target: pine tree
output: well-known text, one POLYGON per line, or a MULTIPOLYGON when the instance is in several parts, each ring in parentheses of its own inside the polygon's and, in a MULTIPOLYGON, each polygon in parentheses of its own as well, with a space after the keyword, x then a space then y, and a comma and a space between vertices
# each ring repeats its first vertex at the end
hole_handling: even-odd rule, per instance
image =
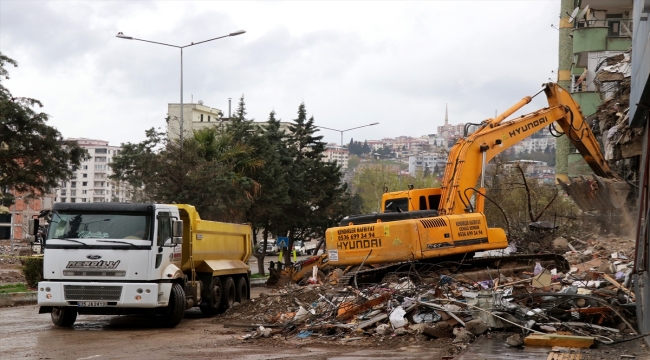
POLYGON ((255 255, 258 260, 258 272, 264 276, 264 258, 270 232, 276 234, 282 230, 282 225, 285 221, 284 209, 290 203, 288 183, 286 179, 289 175, 286 170, 291 167, 292 161, 286 142, 286 135, 280 130, 280 121, 275 118, 275 112, 271 111, 267 122, 258 139, 257 150, 265 165, 263 171, 258 172, 254 179, 260 184, 260 195, 254 201, 247 213, 247 220, 252 223, 253 228, 263 233, 263 240, 255 255))

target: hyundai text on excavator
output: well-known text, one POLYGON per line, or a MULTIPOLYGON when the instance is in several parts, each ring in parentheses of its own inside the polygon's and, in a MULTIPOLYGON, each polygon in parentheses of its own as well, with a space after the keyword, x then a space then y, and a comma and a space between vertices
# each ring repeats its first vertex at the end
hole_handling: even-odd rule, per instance
MULTIPOLYGON (((545 127, 555 130, 555 122, 577 149, 597 176, 594 180, 567 184, 560 182, 568 193, 584 211, 602 208, 618 208, 623 206, 629 186, 610 170, 600 150, 598 142, 584 118, 578 105, 567 91, 555 83, 547 83, 537 94, 525 97, 501 115, 481 122, 477 130, 457 141, 450 151, 440 188, 420 189, 383 194, 383 213, 348 216, 342 220, 339 226, 326 230, 326 246, 329 266, 363 266, 374 264, 397 264, 412 261, 425 261, 470 258, 473 252, 507 248, 508 242, 505 229, 488 227, 484 213, 485 192, 484 183, 486 164, 498 154, 545 127), (544 91, 550 106, 509 120, 507 118, 544 91)), ((565 260, 560 256, 550 255, 525 255, 469 260, 479 266, 503 264, 505 258, 520 263, 533 260, 554 261, 560 268, 568 266, 565 260)), ((376 269, 361 269, 356 273, 377 273, 376 269)), ((387 271, 398 265, 380 267, 387 271)))

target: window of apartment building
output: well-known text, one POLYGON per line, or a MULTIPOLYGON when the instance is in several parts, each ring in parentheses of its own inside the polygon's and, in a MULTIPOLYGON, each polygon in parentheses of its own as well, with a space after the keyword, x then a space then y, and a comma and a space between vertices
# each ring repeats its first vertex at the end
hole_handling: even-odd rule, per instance
POLYGON ((66 191, 67 193, 66 189, 61 189, 61 195, 64 196, 67 194, 66 191))
POLYGON ((88 166, 87 165, 83 165, 82 168, 83 170, 87 170, 88 168, 88 166))
POLYGON ((70 193, 71 196, 76 196, 76 191, 78 190, 71 190, 70 193))
POLYGON ((82 186, 87 186, 88 182, 82 182, 82 186))
POLYGON ((96 148, 95 150, 95 154, 107 154, 107 149, 105 148, 96 148))
POLYGON ((70 202, 73 203, 77 202, 76 201, 76 198, 70 198, 70 202))
POLYGON ((12 214, 0 214, 0 239, 10 239, 11 237, 12 214))
POLYGON ((200 121, 203 122, 203 114, 200 114, 200 121))
POLYGON ((87 194, 87 190, 83 190, 82 189, 81 194, 87 194))
POLYGON ((62 183, 60 184, 62 188, 63 188, 67 187, 67 183, 66 181, 62 181, 64 182, 60 182, 62 183))
POLYGON ((104 182, 102 181, 95 181, 94 183, 94 187, 104 187, 104 182))
POLYGON ((82 174, 82 178, 87 178, 87 175, 89 174, 84 174, 86 173, 82 174))
POLYGON ((64 202, 65 203, 67 199, 68 198, 63 197, 65 198, 61 198, 61 202, 64 202))
POLYGON ((71 179, 76 179, 77 177, 77 176, 74 172, 71 176, 71 179))
POLYGON ((102 171, 107 169, 107 165, 97 165, 96 163, 95 168, 95 170, 98 171, 102 171))
POLYGON ((80 201, 84 203, 88 201, 87 200, 86 198, 80 198, 82 200, 80 201))
POLYGON ((108 158, 104 157, 95 157, 95 162, 106 162, 106 159, 108 158))
POLYGON ((77 182, 76 181, 72 181, 71 183, 71 187, 73 188, 77 188, 76 187, 77 182))

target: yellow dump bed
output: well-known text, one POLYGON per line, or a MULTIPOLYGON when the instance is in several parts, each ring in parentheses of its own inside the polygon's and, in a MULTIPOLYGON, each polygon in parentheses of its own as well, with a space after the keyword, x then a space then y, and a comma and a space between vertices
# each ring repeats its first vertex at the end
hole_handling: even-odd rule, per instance
POLYGON ((252 231, 250 225, 227 223, 202 220, 193 205, 177 205, 183 225, 182 263, 181 270, 186 271, 193 267, 197 272, 210 272, 215 276, 233 274, 246 274, 249 270, 248 261, 252 252, 252 231))

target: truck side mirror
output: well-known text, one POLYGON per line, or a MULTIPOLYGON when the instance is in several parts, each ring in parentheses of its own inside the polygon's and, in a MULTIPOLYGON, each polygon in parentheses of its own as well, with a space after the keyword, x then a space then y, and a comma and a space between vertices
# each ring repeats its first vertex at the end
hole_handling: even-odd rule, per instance
POLYGON ((182 237, 183 235, 183 221, 181 220, 173 220, 172 225, 172 237, 182 237))
POLYGON ((39 220, 37 219, 29 219, 28 234, 29 235, 36 235, 38 231, 39 227, 39 220))
POLYGON ((183 242, 183 221, 181 220, 173 220, 172 225, 172 244, 176 245, 184 243, 183 242))

